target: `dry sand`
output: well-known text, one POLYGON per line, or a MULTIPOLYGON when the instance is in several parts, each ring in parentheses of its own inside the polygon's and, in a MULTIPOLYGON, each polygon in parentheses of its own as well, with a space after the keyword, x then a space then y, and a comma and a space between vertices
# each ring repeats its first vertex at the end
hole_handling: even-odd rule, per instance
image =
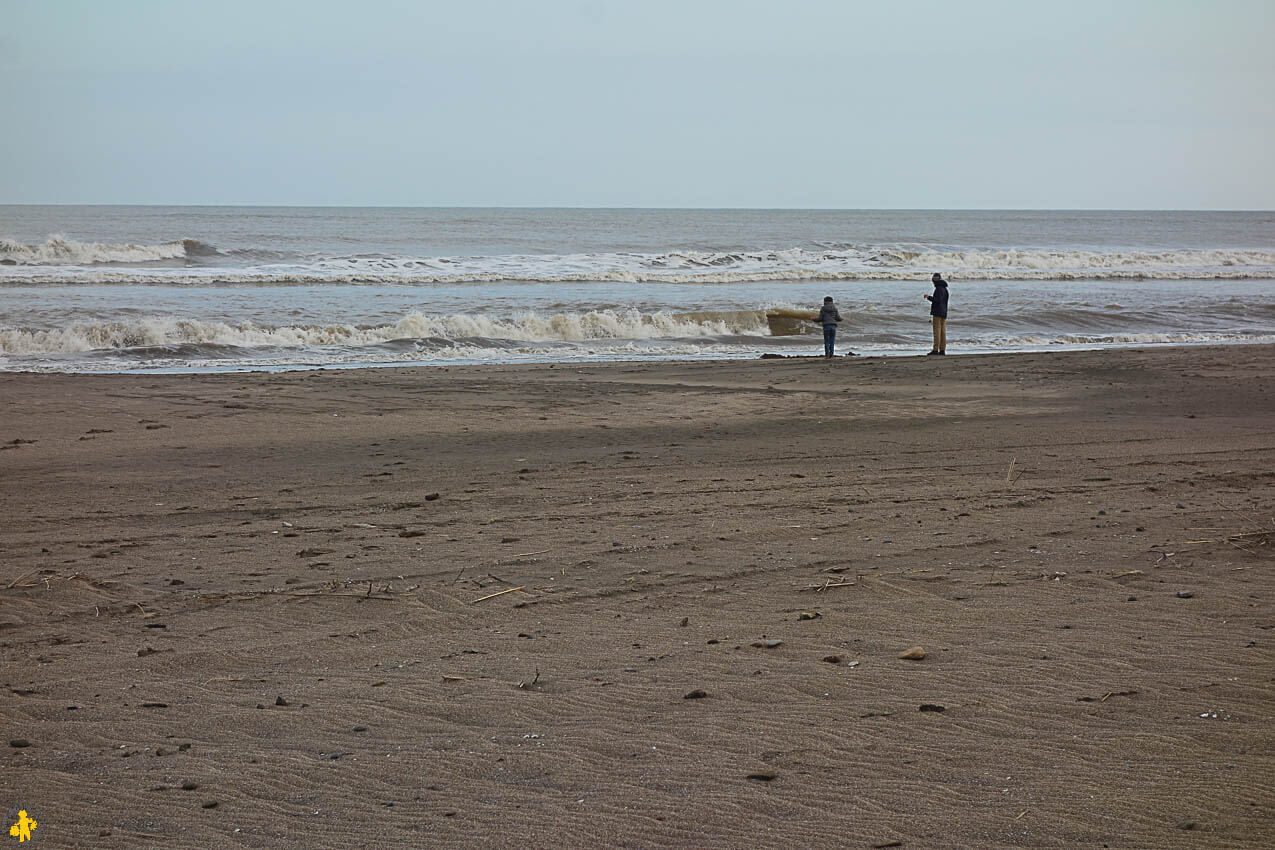
POLYGON ((167 376, 0 375, 0 628, 5 815, 28 809, 46 847, 972 847, 1267 848, 1275 846, 1275 578, 1275 347, 1248 346, 988 356, 382 370, 167 376))

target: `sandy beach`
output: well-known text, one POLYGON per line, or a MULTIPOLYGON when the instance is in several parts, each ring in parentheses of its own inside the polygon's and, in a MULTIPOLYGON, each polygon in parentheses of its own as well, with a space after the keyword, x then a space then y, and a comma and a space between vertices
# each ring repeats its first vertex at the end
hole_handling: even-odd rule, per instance
POLYGON ((541 365, 153 376, 0 375, 0 636, 6 827, 23 808, 38 820, 37 840, 54 847, 977 847, 1264 848, 1275 846, 1275 347, 1259 345, 972 356, 541 365))

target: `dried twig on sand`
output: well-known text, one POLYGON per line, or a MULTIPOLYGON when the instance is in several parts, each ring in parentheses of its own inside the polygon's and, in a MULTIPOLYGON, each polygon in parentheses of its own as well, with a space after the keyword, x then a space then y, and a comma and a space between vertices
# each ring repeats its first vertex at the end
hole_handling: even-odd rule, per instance
POLYGON ((1184 541, 1188 545, 1219 544, 1226 544, 1251 554, 1259 554, 1253 547, 1271 546, 1275 539, 1275 528, 1269 529, 1234 533, 1216 537, 1184 541))
POLYGON ((365 594, 337 593, 323 592, 299 592, 275 591, 261 593, 260 596, 282 596, 296 598, 308 597, 321 598, 334 598, 338 597, 387 601, 397 601, 397 597, 387 596, 372 596, 365 594))
POLYGON ((816 592, 821 592, 827 589, 848 586, 857 585, 856 581, 847 580, 843 578, 836 582, 826 581, 822 584, 810 585, 801 589, 807 591, 812 590, 816 592))
MULTIPOLYGON (((30 576, 38 572, 39 570, 35 569, 21 575, 16 578, 6 586, 6 589, 12 589, 25 579, 30 576)), ((33 584, 29 585, 23 585, 23 587, 36 586, 33 584)))
POLYGON ((471 604, 475 604, 479 602, 505 594, 525 589, 525 585, 503 590, 474 599, 471 604))

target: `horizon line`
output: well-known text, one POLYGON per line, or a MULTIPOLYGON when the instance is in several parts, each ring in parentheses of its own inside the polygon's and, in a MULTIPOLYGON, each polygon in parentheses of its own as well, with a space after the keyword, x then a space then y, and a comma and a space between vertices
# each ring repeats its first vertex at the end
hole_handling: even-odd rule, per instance
POLYGON ((532 210, 633 211, 715 211, 790 212, 1228 212, 1275 212, 1275 208, 1155 207, 842 207, 820 206, 809 207, 791 206, 774 207, 756 206, 636 206, 453 204, 351 204, 329 203, 270 203, 260 202, 238 203, 64 203, 0 202, 0 207, 106 207, 249 208, 324 209, 438 209, 532 210))

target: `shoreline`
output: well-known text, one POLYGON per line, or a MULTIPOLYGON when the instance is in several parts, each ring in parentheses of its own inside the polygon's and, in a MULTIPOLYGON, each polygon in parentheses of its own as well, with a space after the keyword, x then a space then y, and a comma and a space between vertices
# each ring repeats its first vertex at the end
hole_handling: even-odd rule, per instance
MULTIPOLYGON (((757 360, 824 359, 821 353, 805 354, 773 352, 747 353, 728 357, 715 352, 699 356, 682 353, 639 359, 530 359, 510 361, 480 360, 421 360, 355 363, 321 363, 174 368, 99 370, 0 369, 0 375, 58 375, 87 377, 270 374, 298 372, 509 367, 633 366, 686 363, 709 364, 715 363, 728 364, 757 360)), ((1229 348, 1235 346, 1275 346, 1275 340, 1258 339, 1254 340, 1216 340, 1153 342, 1063 343, 1024 348, 998 349, 987 346, 975 346, 965 349, 954 347, 948 356, 965 357, 1006 356, 1095 352, 1145 352, 1169 349, 1229 348)), ((846 353, 839 342, 837 358, 850 357, 865 359, 883 358, 890 359, 925 356, 924 343, 907 350, 879 350, 863 349, 846 353)), ((821 344, 811 335, 810 350, 817 352, 821 344)))
POLYGON ((8 410, 0 432, 0 645, 10 793, 58 846, 128 847, 158 839, 173 847, 474 846, 886 846, 1072 847, 1082 845, 1262 848, 1275 841, 1275 574, 1270 570, 1275 492, 1275 344, 1226 344, 973 355, 594 362, 164 374, 0 373, 8 410))

